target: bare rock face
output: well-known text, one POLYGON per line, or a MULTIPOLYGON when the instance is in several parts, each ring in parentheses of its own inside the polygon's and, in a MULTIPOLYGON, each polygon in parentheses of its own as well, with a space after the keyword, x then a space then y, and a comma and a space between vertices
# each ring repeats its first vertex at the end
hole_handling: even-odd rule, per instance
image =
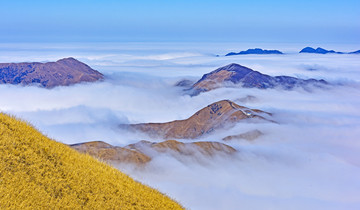
POLYGON ((212 132, 217 129, 223 128, 228 126, 232 126, 239 121, 249 119, 259 119, 266 120, 271 114, 263 111, 240 106, 229 100, 222 100, 209 105, 197 112, 189 118, 184 120, 178 120, 165 123, 151 123, 133 124, 129 126, 130 128, 147 133, 151 136, 164 138, 165 139, 193 139, 212 132))
POLYGON ((228 136, 222 139, 225 141, 242 140, 246 140, 250 141, 254 140, 263 135, 265 135, 262 132, 256 129, 256 130, 249 131, 238 135, 237 135, 228 136))
POLYGON ((142 166, 149 162, 154 156, 165 153, 181 160, 182 157, 193 158, 197 158, 200 156, 207 159, 213 158, 218 155, 226 156, 230 156, 238 152, 233 148, 225 144, 217 142, 202 142, 184 143, 174 140, 168 140, 158 143, 146 141, 141 141, 134 144, 131 144, 125 147, 121 147, 113 146, 104 142, 100 141, 89 142, 70 145, 70 147, 82 153, 86 153, 111 164, 132 164, 138 166, 142 166))
POLYGON ((0 84, 14 84, 29 85, 33 84, 48 88, 59 86, 66 86, 82 82, 92 82, 97 81, 103 79, 103 75, 99 72, 93 69, 87 65, 73 58, 65 58, 55 62, 41 63, 37 62, 29 63, 0 63, 0 84))
POLYGON ((279 87, 280 88, 289 90, 298 87, 306 88, 311 85, 320 87, 327 84, 327 82, 323 80, 310 79, 306 80, 288 76, 277 76, 273 77, 259 72, 238 64, 233 63, 223 67, 217 69, 205 75, 198 81, 188 90, 190 94, 194 96, 207 91, 222 87, 232 87, 236 86, 248 88, 256 88, 263 89, 279 87))

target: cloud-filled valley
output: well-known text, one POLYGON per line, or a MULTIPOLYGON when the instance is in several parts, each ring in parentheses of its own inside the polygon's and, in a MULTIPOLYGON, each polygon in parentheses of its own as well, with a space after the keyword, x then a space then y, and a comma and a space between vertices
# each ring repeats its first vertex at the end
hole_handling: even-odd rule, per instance
MULTIPOLYGON (((240 134, 256 129, 265 134, 251 141, 239 140, 225 142, 239 151, 232 157, 217 156, 202 163, 188 159, 181 161, 169 155, 161 154, 154 157, 146 167, 139 169, 125 164, 115 166, 136 179, 160 190, 190 209, 358 209, 360 205, 360 110, 360 62, 359 55, 313 55, 292 53, 301 47, 285 46, 281 50, 289 53, 282 55, 252 55, 224 57, 223 55, 233 49, 227 42, 222 48, 220 44, 201 44, 189 47, 184 47, 175 43, 159 46, 139 43, 123 46, 99 45, 93 46, 77 45, 64 47, 43 45, 38 47, 30 45, 25 49, 18 46, 0 46, 0 62, 47 61, 72 56, 84 62, 104 74, 106 80, 93 83, 83 83, 70 86, 48 89, 37 87, 25 87, 10 85, 0 85, 0 111, 14 115, 29 122, 46 135, 61 142, 68 144, 90 141, 104 141, 116 146, 123 146, 143 140, 158 142, 163 140, 138 132, 129 131, 119 128, 120 124, 163 122, 186 119, 201 109, 214 102, 226 99, 247 107, 273 113, 272 118, 276 123, 264 121, 256 122, 240 122, 228 129, 219 130, 203 136, 195 141, 215 141, 225 143, 222 139, 227 136, 240 134), (333 84, 326 88, 313 88, 310 92, 300 88, 292 90, 244 88, 231 87, 215 89, 192 97, 174 84, 185 78, 195 82, 204 74, 231 63, 237 63, 272 76, 285 75, 307 79, 312 78, 325 80, 333 84)), ((341 50, 353 51, 345 46, 341 50)), ((191 142, 196 140, 180 140, 184 142, 191 142)))

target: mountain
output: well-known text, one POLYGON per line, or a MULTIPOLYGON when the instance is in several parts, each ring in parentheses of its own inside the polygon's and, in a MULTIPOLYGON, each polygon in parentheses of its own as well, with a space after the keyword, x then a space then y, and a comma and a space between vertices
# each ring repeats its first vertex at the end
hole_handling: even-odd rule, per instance
POLYGON ((92 141, 94 142, 89 142, 70 145, 72 148, 82 153, 85 153, 100 159, 105 160, 110 163, 129 163, 139 165, 145 164, 151 160, 151 158, 144 154, 138 151, 120 147, 113 146, 104 142, 100 141, 92 141))
POLYGON ((240 134, 236 135, 228 136, 222 139, 224 141, 242 140, 246 140, 250 141, 254 140, 263 135, 265 135, 262 132, 256 129, 240 134))
POLYGON ((195 81, 190 80, 186 79, 182 79, 184 80, 181 80, 177 82, 176 82, 174 86, 186 88, 190 88, 194 83, 195 81))
POLYGON ((360 54, 360 50, 356 51, 348 53, 349 54, 360 54))
POLYGON ((229 127, 240 121, 253 119, 266 120, 271 114, 260 110, 247 108, 247 107, 240 106, 229 100, 222 100, 209 105, 206 107, 200 110, 186 120, 179 120, 163 123, 146 123, 126 125, 122 125, 121 127, 128 128, 146 133, 151 136, 166 139, 194 139, 222 128, 229 127))
POLYGON ((323 54, 334 53, 339 54, 343 54, 343 52, 337 52, 333 50, 326 50, 322 48, 319 47, 316 49, 310 47, 306 47, 299 52, 300 53, 310 53, 323 54))
POLYGON ((226 56, 238 55, 255 54, 284 54, 280 51, 276 50, 265 50, 258 48, 254 48, 256 49, 249 49, 245 51, 240 51, 239 53, 231 52, 225 55, 226 56))
POLYGON ((258 88, 263 89, 279 87, 280 88, 289 90, 297 87, 301 87, 305 88, 309 85, 321 86, 327 84, 327 82, 323 80, 310 79, 304 80, 293 77, 287 76, 277 76, 273 77, 259 72, 238 64, 233 63, 223 67, 221 67, 205 75, 191 87, 188 91, 192 96, 198 95, 199 93, 222 87, 230 87, 239 86, 247 88, 258 88))
POLYGON ((160 153, 167 153, 179 155, 189 156, 193 156, 197 154, 200 154, 206 157, 212 157, 221 154, 231 155, 237 151, 233 148, 225 144, 218 142, 203 141, 199 142, 184 143, 174 140, 168 140, 159 143, 155 143, 147 141, 141 141, 137 143, 128 145, 126 148, 133 149, 146 153, 148 150, 150 148, 160 153))
POLYGON ((182 209, 181 206, 156 190, 135 181, 128 176, 112 167, 101 162, 86 154, 81 154, 68 146, 49 139, 43 135, 31 126, 26 123, 4 114, 0 114, 0 209, 182 209))
POLYGON ((0 84, 14 84, 29 85, 33 84, 48 88, 59 86, 66 86, 82 82, 92 82, 97 81, 103 79, 103 75, 99 72, 93 69, 87 65, 73 58, 65 58, 59 60, 55 62, 41 63, 37 62, 27 63, 0 63, 0 84))
POLYGON ((110 145, 104 142, 87 142, 78 144, 70 145, 73 148, 82 153, 85 153, 112 164, 133 164, 137 166, 142 166, 158 155, 165 153, 172 156, 180 161, 185 157, 194 159, 195 160, 199 157, 203 157, 209 160, 209 158, 219 155, 231 155, 237 152, 235 149, 225 144, 217 142, 200 142, 184 143, 174 140, 169 140, 157 143, 142 140, 136 143, 128 145, 124 147, 119 147, 110 145))

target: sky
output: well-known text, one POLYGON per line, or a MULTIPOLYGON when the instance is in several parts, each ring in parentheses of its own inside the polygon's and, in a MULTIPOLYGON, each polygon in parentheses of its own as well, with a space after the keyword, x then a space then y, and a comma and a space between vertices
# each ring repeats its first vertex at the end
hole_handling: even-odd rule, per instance
POLYGON ((176 41, 183 41, 254 42, 291 43, 360 43, 360 2, 356 0, 324 0, 302 1, 284 0, 268 1, 264 0, 246 1, 226 0, 222 1, 204 0, 191 1, 187 0, 175 0, 171 1, 159 0, 150 1, 144 0, 119 1, 111 0, 70 0, 59 1, 37 0, 30 1, 24 0, 2 0, 0 4, 1 12, 0 25, 1 29, 0 42, 113 42, 176 41))

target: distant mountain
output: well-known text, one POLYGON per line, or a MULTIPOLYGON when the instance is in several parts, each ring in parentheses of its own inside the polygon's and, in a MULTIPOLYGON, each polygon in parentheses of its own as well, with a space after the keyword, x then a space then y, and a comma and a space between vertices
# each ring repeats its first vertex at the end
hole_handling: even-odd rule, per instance
POLYGON ((199 142, 184 143, 174 140, 169 140, 161 142, 152 142, 143 140, 136 143, 128 145, 124 147, 113 146, 102 141, 88 142, 77 144, 69 145, 74 149, 82 153, 88 154, 111 164, 132 164, 141 167, 152 160, 152 159, 158 155, 166 153, 181 161, 185 158, 190 158, 196 160, 199 155, 209 160, 213 157, 219 155, 233 155, 237 150, 225 144, 217 142, 207 142, 203 141, 199 142))
POLYGON ((284 54, 280 51, 276 50, 265 50, 258 48, 254 48, 256 49, 249 49, 245 51, 240 51, 239 53, 231 52, 225 55, 226 56, 238 55, 255 54, 284 54))
POLYGON ((43 87, 50 88, 57 86, 66 86, 82 82, 93 82, 98 80, 103 79, 103 75, 99 72, 93 69, 87 65, 73 58, 65 58, 55 62, 41 63, 37 62, 29 63, 0 63, 0 84, 17 84, 26 85, 37 84, 43 87))
POLYGON ((360 50, 356 51, 348 53, 349 54, 360 54, 360 50))
POLYGON ((262 132, 256 129, 240 134, 236 135, 228 136, 222 139, 224 141, 243 140, 245 140, 252 141, 265 134, 262 133, 262 132))
POLYGON ((231 101, 227 100, 222 100, 209 105, 206 107, 200 110, 186 120, 179 120, 163 123, 149 123, 133 124, 121 127, 132 129, 146 133, 151 136, 166 139, 194 139, 222 128, 231 127, 240 121, 254 119, 263 120, 267 120, 272 114, 256 109, 252 109, 238 105, 231 101))
POLYGON ((189 88, 194 84, 194 81, 186 79, 184 79, 179 81, 174 85, 178 87, 189 88))
POLYGON ((324 54, 332 53, 341 54, 345 54, 342 52, 337 52, 333 50, 326 50, 322 48, 318 47, 319 48, 315 49, 311 47, 306 47, 299 52, 300 53, 309 53, 324 54))
POLYGON ((287 76, 277 76, 273 77, 259 72, 238 64, 233 63, 223 67, 217 69, 207 74, 206 74, 189 89, 188 90, 191 95, 197 95, 202 92, 210 91, 210 90, 222 87, 231 87, 238 86, 248 88, 258 88, 263 89, 279 87, 285 89, 289 90, 298 87, 307 87, 308 85, 312 85, 319 86, 327 84, 327 82, 323 80, 310 79, 304 80, 293 77, 287 76))

